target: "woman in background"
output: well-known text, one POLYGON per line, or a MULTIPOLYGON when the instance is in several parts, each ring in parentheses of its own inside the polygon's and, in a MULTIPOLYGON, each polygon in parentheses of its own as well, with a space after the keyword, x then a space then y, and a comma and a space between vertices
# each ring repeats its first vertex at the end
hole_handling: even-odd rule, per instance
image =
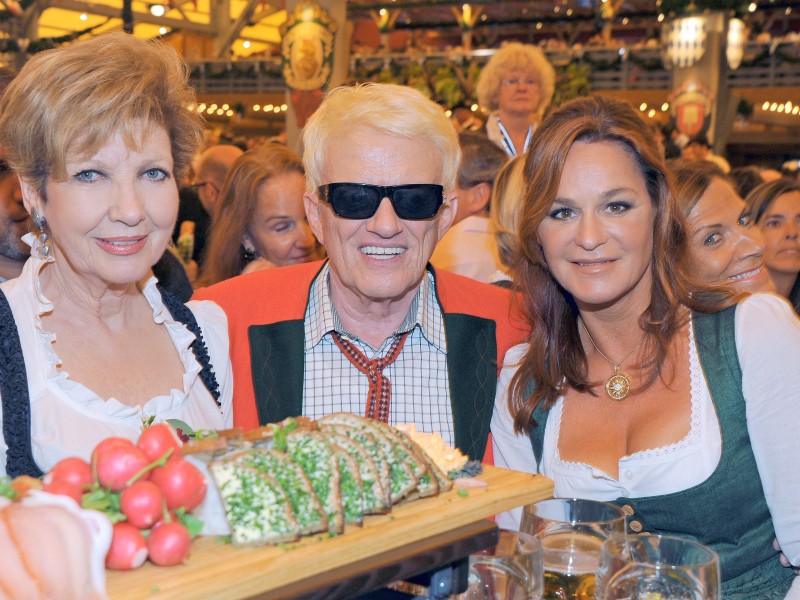
POLYGON ((687 238, 682 216, 672 194, 664 161, 647 127, 631 105, 613 98, 591 97, 570 101, 549 116, 536 132, 524 166, 528 189, 520 227, 520 243, 512 272, 516 286, 524 292, 531 334, 529 343, 509 350, 501 373, 492 425, 495 465, 542 473, 555 481, 555 496, 614 501, 626 510, 629 530, 689 536, 713 548, 720 556, 723 599, 784 598, 795 573, 781 566, 771 543, 775 534, 791 563, 800 565, 800 475, 791 457, 800 455, 800 415, 796 409, 796 390, 800 388, 800 324, 786 303, 772 294, 753 294, 743 299, 728 288, 694 283, 686 266, 687 238))
POLYGON ((513 253, 518 242, 518 228, 522 206, 526 191, 526 182, 524 176, 524 157, 516 157, 505 164, 495 179, 490 202, 490 230, 493 234, 498 247, 500 261, 503 266, 503 270, 497 272, 490 282, 502 287, 511 288, 512 284, 509 273, 513 253))
POLYGON ((207 286, 240 274, 262 269, 292 265, 322 258, 323 253, 307 222, 303 202, 305 187, 304 173, 300 157, 282 145, 268 144, 246 152, 235 161, 220 192, 220 200, 211 227, 210 241, 200 279, 200 285, 207 286))
POLYGON ((480 73, 476 90, 479 103, 484 110, 490 111, 486 124, 487 136, 512 157, 522 155, 528 148, 533 131, 553 97, 555 86, 555 71, 541 50, 536 46, 513 42, 506 44, 495 53, 480 73))
POLYGON ((777 292, 788 299, 798 314, 800 314, 800 231, 800 185, 789 179, 783 178, 756 186, 747 196, 746 202, 756 224, 763 236, 765 247, 765 263, 777 292))
POLYGON ((33 248, 20 276, 0 285, 0 336, 3 360, 0 474, 39 476, 67 455, 89 459, 93 447, 112 435, 137 440, 144 421, 179 419, 196 429, 222 429, 232 424, 232 394, 226 316, 216 304, 204 301, 185 305, 158 287, 150 268, 164 254, 178 211, 178 185, 203 134, 201 118, 186 109, 195 99, 184 64, 170 46, 141 40, 124 33, 113 33, 36 54, 23 67, 0 101, 0 145, 21 182, 23 201, 37 231, 26 238, 33 248))
POLYGON ((722 285, 731 284, 737 292, 773 291, 774 287, 764 264, 764 243, 760 233, 753 223, 749 209, 736 191, 730 178, 715 164, 705 161, 676 160, 667 162, 673 175, 673 192, 686 220, 689 246, 688 263, 695 278, 704 283, 722 285))

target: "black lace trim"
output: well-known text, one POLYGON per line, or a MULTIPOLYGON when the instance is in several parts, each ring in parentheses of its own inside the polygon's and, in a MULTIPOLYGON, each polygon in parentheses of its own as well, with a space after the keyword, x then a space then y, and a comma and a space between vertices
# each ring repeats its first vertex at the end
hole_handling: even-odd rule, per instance
POLYGON ((34 477, 41 477, 43 473, 36 464, 32 452, 30 398, 26 368, 20 340, 13 314, 5 294, 0 289, 0 393, 2 397, 3 435, 7 446, 6 459, 6 473, 12 477, 27 475, 34 477))
POLYGON ((202 368, 199 375, 205 386, 211 394, 217 406, 221 408, 219 385, 210 362, 210 358, 203 337, 202 332, 191 310, 183 303, 160 285, 157 285, 164 304, 174 319, 184 324, 195 337, 190 347, 202 368))

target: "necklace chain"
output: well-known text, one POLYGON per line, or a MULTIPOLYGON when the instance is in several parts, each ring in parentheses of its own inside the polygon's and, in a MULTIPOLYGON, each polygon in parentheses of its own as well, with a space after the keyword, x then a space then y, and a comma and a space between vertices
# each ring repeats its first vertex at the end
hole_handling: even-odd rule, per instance
POLYGON ((582 318, 579 318, 581 325, 595 350, 608 362, 613 366, 614 372, 605 383, 606 392, 611 398, 618 401, 624 399, 629 393, 631 389, 630 379, 624 374, 620 372, 620 367, 637 349, 643 342, 646 336, 646 333, 627 355, 623 359, 618 362, 613 361, 604 354, 595 343, 582 318))

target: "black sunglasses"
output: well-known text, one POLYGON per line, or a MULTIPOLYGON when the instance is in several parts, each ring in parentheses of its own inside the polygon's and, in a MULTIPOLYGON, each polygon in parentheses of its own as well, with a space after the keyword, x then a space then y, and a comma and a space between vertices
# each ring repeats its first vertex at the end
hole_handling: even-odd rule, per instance
POLYGON ((372 218, 384 197, 389 199, 397 216, 404 220, 420 220, 431 219, 436 215, 444 201, 443 186, 436 184, 409 184, 394 186, 382 186, 353 183, 331 183, 318 187, 318 194, 321 199, 331 205, 334 213, 341 218, 358 220, 372 218))

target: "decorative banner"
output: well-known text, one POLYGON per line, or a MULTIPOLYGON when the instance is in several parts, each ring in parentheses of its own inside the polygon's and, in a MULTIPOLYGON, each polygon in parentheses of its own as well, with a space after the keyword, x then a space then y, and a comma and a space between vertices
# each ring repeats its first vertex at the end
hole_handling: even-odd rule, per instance
POLYGON ((302 127, 321 101, 323 87, 328 83, 332 71, 335 33, 338 26, 325 9, 312 0, 307 0, 297 5, 280 29, 282 37, 282 72, 287 85, 291 90, 290 96, 296 116, 298 126, 302 127))
POLYGON ((674 19, 664 26, 667 30, 666 40, 667 40, 666 52, 668 60, 677 67, 687 67, 691 66, 701 59, 705 53, 707 36, 706 21, 704 17, 685 17, 674 19))
POLYGON ((685 80, 668 98, 672 118, 678 131, 690 137, 707 131, 710 125, 713 99, 713 93, 698 80, 693 78, 685 80))

